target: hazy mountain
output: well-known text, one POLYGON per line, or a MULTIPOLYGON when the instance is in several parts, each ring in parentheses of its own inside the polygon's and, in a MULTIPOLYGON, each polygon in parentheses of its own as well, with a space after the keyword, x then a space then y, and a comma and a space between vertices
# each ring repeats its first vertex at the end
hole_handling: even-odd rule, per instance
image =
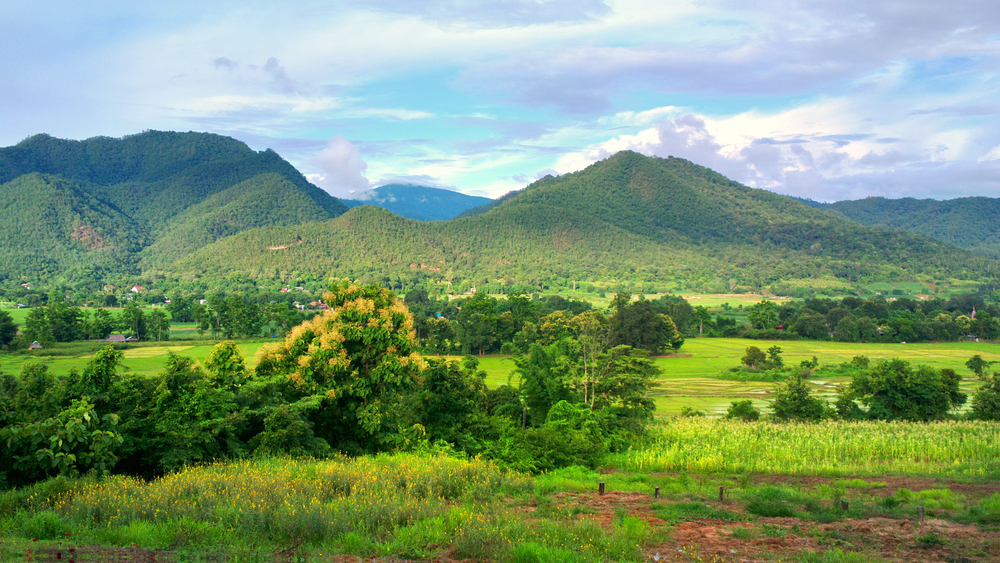
POLYGON ((468 195, 449 190, 412 185, 388 184, 365 193, 364 199, 341 200, 350 208, 366 205, 381 207, 403 217, 424 221, 437 221, 451 219, 465 210, 491 202, 489 198, 468 195))

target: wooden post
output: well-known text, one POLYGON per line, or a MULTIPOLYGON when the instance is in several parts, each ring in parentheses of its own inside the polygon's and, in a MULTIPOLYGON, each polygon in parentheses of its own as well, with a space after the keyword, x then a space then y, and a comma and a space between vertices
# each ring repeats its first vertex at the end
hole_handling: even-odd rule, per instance
POLYGON ((846 500, 841 500, 840 503, 841 509, 846 512, 849 508, 849 502, 846 500))
POLYGON ((723 502, 724 500, 724 488, 725 487, 721 486, 719 488, 719 502, 723 502))
POLYGON ((922 506, 918 506, 918 520, 919 522, 923 522, 924 518, 924 507, 922 506))
POLYGON ((655 499, 659 499, 660 495, 660 487, 658 486, 656 486, 654 492, 654 497, 655 499))
POLYGON ((603 482, 599 482, 599 495, 604 495, 605 491, 605 483, 603 482))

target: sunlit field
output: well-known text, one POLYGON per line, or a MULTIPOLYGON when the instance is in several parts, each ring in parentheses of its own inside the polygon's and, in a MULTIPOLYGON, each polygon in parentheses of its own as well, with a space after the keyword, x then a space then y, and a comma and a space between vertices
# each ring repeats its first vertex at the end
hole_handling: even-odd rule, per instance
POLYGON ((969 478, 985 478, 1000 475, 1000 425, 990 422, 944 422, 923 424, 907 422, 880 422, 756 423, 698 418, 682 418, 666 422, 653 429, 653 442, 613 457, 612 465, 633 471, 666 471, 670 472, 788 474, 836 476, 859 475, 944 475, 969 478))

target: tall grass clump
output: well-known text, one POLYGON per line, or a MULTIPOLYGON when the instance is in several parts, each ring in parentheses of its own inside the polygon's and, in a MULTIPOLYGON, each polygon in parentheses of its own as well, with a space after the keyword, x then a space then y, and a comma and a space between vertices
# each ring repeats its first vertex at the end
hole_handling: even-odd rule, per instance
POLYGON ((1000 426, 995 423, 966 421, 929 423, 828 421, 815 423, 746 423, 726 420, 682 419, 666 422, 651 430, 650 445, 611 456, 611 464, 628 470, 651 471, 794 474, 840 476, 901 474, 918 475, 942 475, 975 478, 1000 476, 1000 426))
MULTIPOLYGON (((128 545, 133 542, 153 548, 239 543, 247 547, 308 544, 339 545, 345 552, 363 545, 368 552, 427 556, 425 545, 461 544, 471 522, 498 529, 503 508, 493 505, 498 498, 527 492, 533 485, 529 477, 505 470, 480 460, 463 460, 442 456, 399 454, 351 459, 315 460, 279 459, 231 462, 184 469, 152 481, 117 475, 100 481, 79 481, 78 486, 41 501, 37 494, 21 502, 40 510, 20 527, 23 535, 29 528, 60 529, 71 526, 101 543, 128 545)), ((490 545, 504 548, 506 540, 493 540, 490 545)))

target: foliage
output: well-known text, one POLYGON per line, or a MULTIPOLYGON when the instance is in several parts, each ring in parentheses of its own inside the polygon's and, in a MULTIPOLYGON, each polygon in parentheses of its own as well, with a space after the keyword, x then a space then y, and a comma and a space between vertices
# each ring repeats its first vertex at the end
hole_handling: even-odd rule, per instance
POLYGON ((414 350, 415 342, 412 316, 392 292, 372 285, 361 286, 346 282, 335 282, 323 299, 330 309, 292 330, 283 344, 262 349, 256 373, 258 377, 284 376, 294 385, 294 393, 317 402, 319 406, 311 417, 317 435, 338 448, 349 451, 369 451, 399 443, 402 430, 393 418, 400 394, 412 386, 422 362, 414 350))
POLYGON ((984 383, 976 392, 973 396, 970 417, 977 420, 1000 421, 1000 375, 994 373, 993 375, 986 378, 984 383))
POLYGON ((757 421, 760 417, 760 411, 754 407, 751 400, 747 400, 733 401, 727 411, 725 419, 736 419, 748 422, 752 422, 757 421))
POLYGON ((869 371, 863 371, 854 376, 849 388, 849 396, 859 401, 868 408, 867 416, 881 420, 904 420, 919 421, 940 420, 946 418, 950 410, 965 403, 967 396, 959 391, 960 376, 950 369, 935 370, 926 366, 918 366, 914 370, 908 362, 898 359, 880 361, 869 371))
POLYGON ((817 421, 829 417, 829 408, 823 400, 812 396, 807 385, 799 374, 795 374, 786 381, 775 393, 775 399, 771 404, 776 419, 784 421, 817 421))

